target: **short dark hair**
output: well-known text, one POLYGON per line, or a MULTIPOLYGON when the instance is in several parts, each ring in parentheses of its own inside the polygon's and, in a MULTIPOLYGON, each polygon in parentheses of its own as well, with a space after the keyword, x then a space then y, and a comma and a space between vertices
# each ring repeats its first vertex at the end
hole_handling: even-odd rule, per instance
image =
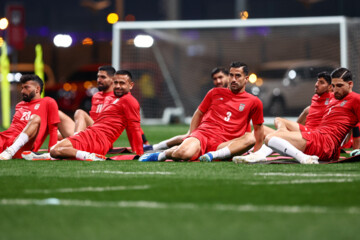
POLYGON ((98 71, 104 71, 106 72, 108 76, 112 77, 114 76, 116 71, 112 66, 108 65, 103 65, 105 66, 100 66, 98 69, 98 71))
POLYGON ((331 84, 331 77, 329 73, 325 71, 318 73, 317 76, 318 80, 320 78, 324 78, 329 85, 331 84))
POLYGON ((126 70, 119 70, 114 74, 119 75, 127 75, 130 79, 132 82, 132 75, 130 71, 126 70))
POLYGON ((352 75, 351 71, 346 68, 341 67, 336 69, 331 73, 331 78, 339 78, 346 82, 351 81, 352 81, 352 75))
POLYGON ((239 62, 233 62, 230 64, 230 68, 242 68, 244 73, 245 73, 246 77, 249 73, 249 70, 247 65, 245 63, 239 62))
POLYGON ((44 84, 43 83, 43 82, 40 77, 34 74, 25 74, 21 76, 20 81, 23 85, 24 84, 29 81, 34 81, 38 83, 40 87, 40 93, 42 92, 44 84))
POLYGON ((225 75, 229 75, 229 71, 224 67, 215 67, 211 72, 211 77, 212 77, 216 74, 220 72, 224 73, 225 75))

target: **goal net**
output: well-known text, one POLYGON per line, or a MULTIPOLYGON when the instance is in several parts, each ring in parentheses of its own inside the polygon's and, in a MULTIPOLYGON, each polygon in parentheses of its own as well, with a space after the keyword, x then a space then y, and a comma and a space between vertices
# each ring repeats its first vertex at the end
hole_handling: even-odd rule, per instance
MULTIPOLYGON (((342 17, 315 17, 308 18, 257 19, 239 20, 181 21, 137 22, 120 22, 113 25, 112 65, 118 69, 127 69, 132 72, 135 83, 133 93, 140 103, 144 124, 165 124, 178 121, 182 122, 191 116, 207 92, 213 87, 210 73, 213 68, 219 66, 228 67, 232 61, 241 61, 247 63, 251 73, 256 73, 266 64, 280 62, 298 62, 298 66, 303 63, 316 62, 321 69, 322 62, 331 63, 333 67, 347 67, 353 72, 355 80, 355 92, 360 89, 358 79, 360 68, 359 60, 360 52, 360 19, 349 19, 342 17), (147 46, 138 46, 136 42, 139 35, 151 37, 154 41, 147 46)), ((271 101, 261 98, 264 104, 264 111, 270 114, 265 101, 271 101)), ((310 103, 310 99, 304 99, 302 105, 306 106, 310 103)), ((288 105, 284 114, 293 113, 288 105)), ((299 88, 302 84, 294 84, 291 88, 299 88)), ((303 90, 313 94, 313 88, 303 90)), ((312 68, 305 63, 305 68, 312 68)), ((252 84, 248 83, 247 90, 252 84)), ((287 102, 282 103, 286 106, 287 102)))

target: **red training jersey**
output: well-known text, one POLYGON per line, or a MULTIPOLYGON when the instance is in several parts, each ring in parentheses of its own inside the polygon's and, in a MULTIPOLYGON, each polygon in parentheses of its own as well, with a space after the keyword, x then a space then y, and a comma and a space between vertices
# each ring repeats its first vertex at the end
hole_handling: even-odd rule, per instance
POLYGON ((100 113, 104 107, 107 103, 105 102, 105 98, 109 96, 114 97, 114 95, 113 91, 107 92, 109 93, 105 93, 102 91, 98 91, 100 92, 95 93, 92 98, 92 104, 91 109, 89 113, 90 116, 95 122, 98 117, 100 113))
POLYGON ((312 97, 311 104, 309 110, 309 112, 306 118, 305 127, 309 129, 314 129, 318 127, 323 117, 327 107, 330 101, 333 97, 333 93, 326 92, 328 93, 324 93, 321 95, 316 94, 312 97))
MULTIPOLYGON (((119 98, 112 96, 112 101, 104 107, 94 124, 78 134, 79 136, 86 135, 83 139, 91 139, 97 145, 102 147, 98 148, 104 152, 97 152, 101 154, 106 154, 113 144, 126 128, 131 147, 134 152, 139 155, 143 154, 143 149, 140 125, 140 107, 138 101, 129 93, 128 93, 119 98)), ((71 137, 77 138, 77 134, 71 137)), ((81 149, 84 150, 91 151, 91 149, 81 149)))
POLYGON ((58 113, 58 106, 54 99, 48 97, 44 97, 44 98, 33 100, 29 102, 22 101, 16 105, 15 112, 11 125, 8 129, 0 133, 1 139, 5 142, 7 146, 0 146, 4 149, 12 144, 16 138, 23 130, 27 124, 31 116, 34 114, 38 115, 41 119, 41 123, 38 132, 37 136, 34 142, 29 142, 21 149, 14 156, 19 157, 22 151, 27 150, 38 151, 42 145, 48 134, 50 134, 50 138, 48 148, 56 144, 57 140, 57 125, 60 121, 58 113))
POLYGON ((225 142, 243 135, 250 128, 250 119, 254 125, 264 123, 263 114, 263 106, 260 99, 246 92, 235 94, 229 89, 225 88, 212 88, 207 94, 199 106, 199 110, 204 113, 204 115, 198 129, 203 129, 207 131, 211 131, 225 142))

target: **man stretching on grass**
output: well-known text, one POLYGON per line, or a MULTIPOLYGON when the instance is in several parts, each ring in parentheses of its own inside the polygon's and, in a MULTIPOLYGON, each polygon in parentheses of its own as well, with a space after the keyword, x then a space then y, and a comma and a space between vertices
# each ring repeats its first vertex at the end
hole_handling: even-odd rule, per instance
POLYGON ((229 157, 241 151, 246 151, 256 143, 255 147, 259 148, 263 140, 263 109, 261 101, 257 97, 245 92, 245 86, 248 80, 248 68, 246 64, 238 62, 233 62, 230 66, 230 89, 224 88, 214 88, 208 92, 204 99, 194 114, 190 127, 191 134, 179 145, 160 153, 161 152, 146 154, 140 157, 139 161, 162 161, 166 159, 183 160, 193 160, 198 159, 202 154, 222 148, 221 155, 225 157, 229 157), (240 151, 238 146, 236 152, 232 152, 233 146, 231 141, 236 138, 241 138, 242 147, 240 151), (251 119, 253 123, 255 134, 247 132, 251 119))
POLYGON ((63 140, 54 146, 50 151, 51 157, 57 159, 69 158, 73 159, 91 161, 102 161, 106 160, 105 155, 112 146, 112 145, 126 128, 132 150, 139 155, 143 154, 142 140, 140 126, 140 107, 138 101, 131 95, 130 91, 134 86, 131 73, 125 70, 121 70, 116 72, 114 80, 114 94, 115 96, 109 104, 105 106, 92 126, 87 127, 85 130, 78 133, 63 140))
POLYGON ((43 81, 36 75, 27 75, 23 75, 20 80, 22 89, 21 93, 24 100, 16 105, 16 111, 11 124, 8 129, 0 133, 0 160, 8 160, 14 158, 21 158, 20 154, 25 150, 37 151, 42 145, 48 134, 50 134, 49 145, 48 143, 49 148, 55 144, 57 140, 57 124, 59 123, 58 106, 54 99, 47 97, 41 98, 41 94, 43 87, 43 81))
MULTIPOLYGON (((319 126, 323 116, 324 116, 326 109, 333 97, 331 81, 331 77, 329 73, 325 72, 322 72, 317 75, 317 80, 315 84, 315 93, 312 99, 310 107, 306 108, 303 112, 299 117, 298 122, 294 122, 286 119, 277 117, 274 122, 276 129, 284 129, 291 132, 296 131, 294 132, 308 131, 312 129, 315 129, 319 126), (305 125, 301 124, 303 118, 305 121, 305 125)), ((233 162, 238 163, 245 162, 262 161, 266 161, 266 157, 272 154, 273 150, 264 144, 263 144, 261 148, 257 151, 248 155, 242 156, 236 156, 233 158, 233 162)), ((269 134, 276 131, 267 127, 263 127, 266 128, 265 133, 265 137, 269 134)))
POLYGON ((340 154, 341 143, 351 129, 354 128, 360 119, 360 95, 352 91, 353 85, 352 74, 347 68, 338 68, 331 73, 332 83, 335 99, 330 102, 320 124, 316 129, 310 130, 302 130, 299 132, 291 132, 284 129, 280 129, 269 135, 265 138, 266 145, 282 155, 294 157, 299 162, 303 164, 318 164, 318 160, 326 161, 337 160, 340 154))

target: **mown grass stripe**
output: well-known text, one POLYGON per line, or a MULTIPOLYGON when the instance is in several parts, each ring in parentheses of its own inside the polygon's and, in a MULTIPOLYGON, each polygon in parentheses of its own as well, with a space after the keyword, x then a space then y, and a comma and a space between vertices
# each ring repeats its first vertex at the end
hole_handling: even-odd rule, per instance
POLYGON ((249 204, 240 205, 212 204, 175 203, 168 203, 145 201, 120 201, 116 202, 110 201, 75 200, 63 199, 55 199, 58 201, 48 201, 51 199, 0 199, 0 205, 19 205, 23 206, 34 205, 44 206, 49 205, 67 206, 90 207, 107 207, 130 208, 168 209, 210 210, 219 211, 226 211, 249 212, 264 212, 287 213, 291 214, 302 213, 327 214, 331 213, 354 214, 360 215, 360 207, 340 207, 308 206, 284 206, 266 205, 260 206, 249 204))
POLYGON ((74 188, 70 188, 50 189, 29 189, 25 190, 25 193, 30 193, 28 194, 35 193, 42 193, 46 194, 51 193, 62 193, 81 192, 98 192, 113 191, 132 190, 141 190, 148 189, 151 187, 147 185, 143 185, 141 186, 115 186, 95 187, 90 187, 74 188))

